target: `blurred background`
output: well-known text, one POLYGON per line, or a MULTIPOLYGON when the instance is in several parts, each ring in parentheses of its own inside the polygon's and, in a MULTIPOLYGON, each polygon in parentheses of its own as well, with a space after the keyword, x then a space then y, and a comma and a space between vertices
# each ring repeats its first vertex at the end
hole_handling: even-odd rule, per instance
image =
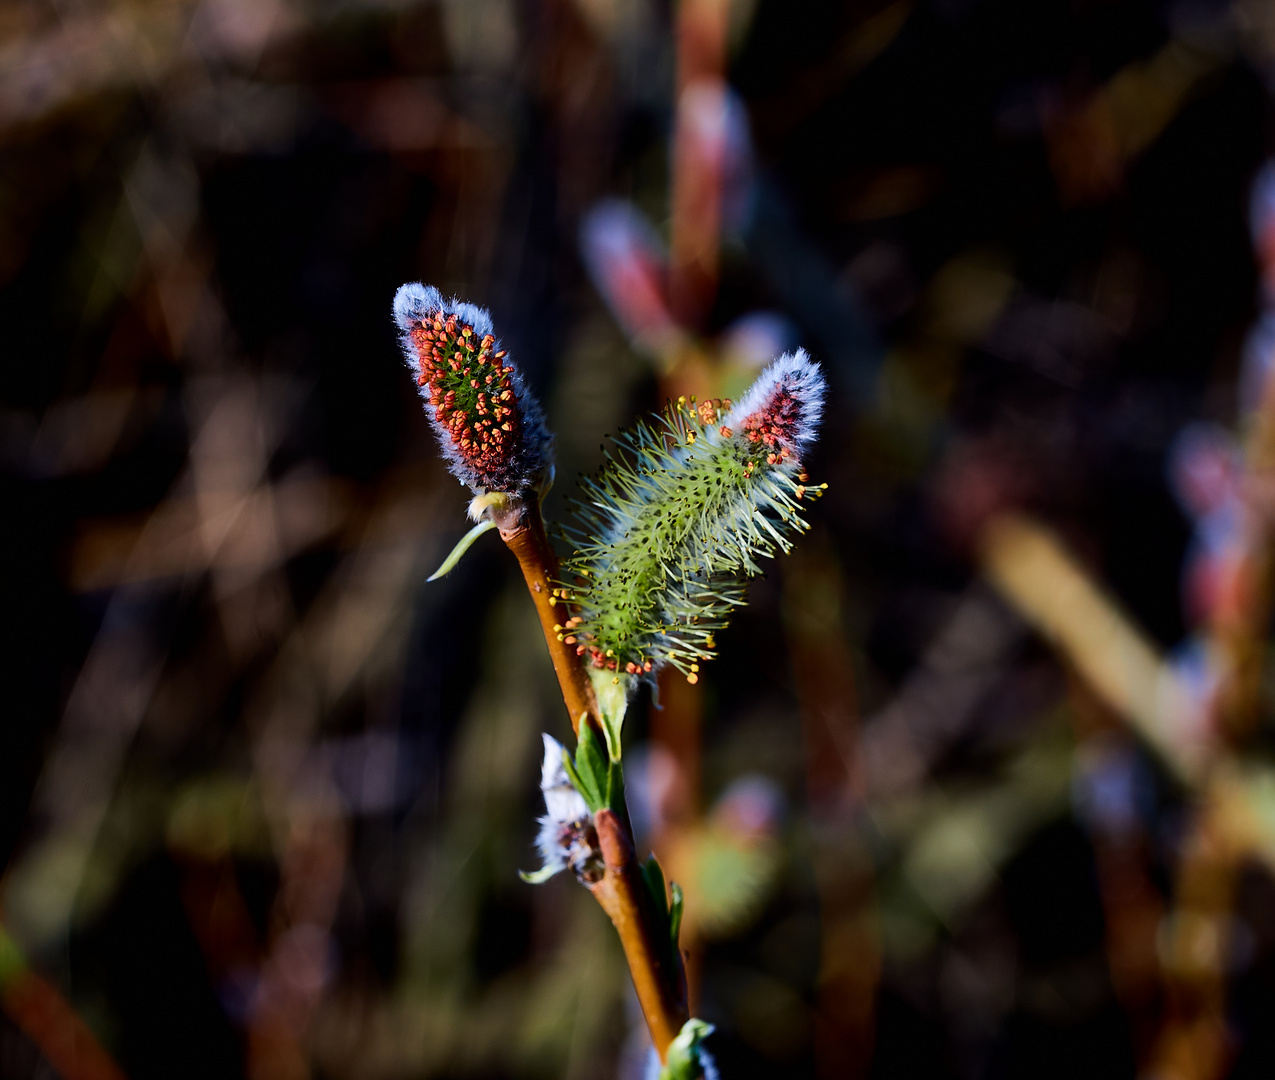
POLYGON ((801 344, 824 364, 832 389, 811 479, 830 483, 795 553, 760 578, 697 687, 672 679, 631 707, 629 789, 638 830, 686 891, 691 988, 724 1077, 1211 1079, 1275 1074, 1275 670, 1270 653, 1275 497, 1275 8, 1260 0, 7 0, 0 8, 0 672, 0 1077, 174 1078, 640 1077, 647 1042, 614 933, 589 896, 565 875, 534 889, 515 875, 534 866, 541 733, 569 729, 514 560, 487 537, 441 582, 424 581, 463 532, 466 494, 444 471, 395 341, 389 305, 398 284, 419 279, 486 307, 543 401, 559 441, 550 519, 620 426, 679 393, 736 397, 768 358, 801 344))

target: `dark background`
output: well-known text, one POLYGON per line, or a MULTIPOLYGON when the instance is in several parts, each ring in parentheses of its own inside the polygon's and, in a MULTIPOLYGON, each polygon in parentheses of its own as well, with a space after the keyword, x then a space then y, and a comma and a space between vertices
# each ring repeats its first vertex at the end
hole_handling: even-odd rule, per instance
MULTIPOLYGON (((1262 0, 1156 3, 1131 0, 682 0, 324 0, 60 3, 14 0, 0 12, 0 686, 0 906, 11 947, 75 1010, 129 1077, 639 1077, 645 1038, 610 927, 574 882, 524 886, 514 871, 533 868, 540 731, 567 731, 516 566, 489 536, 442 582, 424 580, 463 532, 466 495, 444 471, 396 346, 389 305, 399 283, 420 279, 487 308, 558 432, 558 483, 546 512, 560 518, 574 477, 600 463, 599 438, 678 392, 737 395, 768 354, 801 344, 826 367, 831 393, 811 476, 830 485, 794 555, 759 580, 696 691, 666 685, 662 712, 639 698, 629 719, 635 815, 673 876, 687 881, 691 975, 723 1077, 1265 1077, 1274 1069, 1275 929, 1269 820, 1264 407, 1263 214, 1250 208, 1271 137, 1275 23, 1262 0), (1014 508, 1072 553, 1164 665, 1210 753, 1253 778, 1236 794, 1151 752, 1086 664, 985 573, 988 524, 1014 508), (592 214, 622 199, 638 250, 646 243, 672 331, 656 336, 606 275, 622 263, 592 214), (713 89, 728 148, 715 159, 684 119, 690 77, 713 89), (710 193, 680 217, 678 186, 710 193), (1234 705, 1228 656, 1249 666, 1234 705)), ((23 977, 0 970, 0 1076, 55 1076, 47 1043, 14 1000, 23 977)))

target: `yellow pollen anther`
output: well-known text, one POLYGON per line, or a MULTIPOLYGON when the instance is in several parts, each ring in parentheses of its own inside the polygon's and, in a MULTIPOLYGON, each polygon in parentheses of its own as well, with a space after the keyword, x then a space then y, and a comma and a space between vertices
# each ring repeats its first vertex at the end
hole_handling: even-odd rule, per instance
POLYGON ((697 683, 699 678, 697 674, 693 673, 687 675, 687 682, 693 685, 697 683))

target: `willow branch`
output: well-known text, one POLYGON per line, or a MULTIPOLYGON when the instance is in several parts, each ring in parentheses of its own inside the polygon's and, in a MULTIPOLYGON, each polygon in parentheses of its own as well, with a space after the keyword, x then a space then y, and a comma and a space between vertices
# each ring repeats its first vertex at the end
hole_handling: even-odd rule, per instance
POLYGON ((685 976, 680 963, 671 971, 662 958, 669 955, 666 945, 653 930, 654 922, 629 831, 616 813, 604 808, 595 815, 595 825, 605 866, 605 876, 589 889, 611 919, 620 938, 640 1004, 661 1062, 665 1060, 668 1047, 689 1018, 685 976))
MULTIPOLYGON (((663 1062, 669 1046, 689 1017, 685 979, 680 962, 672 971, 664 958, 670 955, 647 897, 636 858, 628 814, 601 809, 594 820, 606 869, 603 879, 589 889, 613 923, 620 938, 637 995, 656 1049, 663 1062)), ((511 527, 500 527, 500 535, 518 560, 539 619, 568 712, 577 735, 581 721, 593 724, 601 736, 603 731, 596 696, 584 666, 573 645, 565 643, 562 625, 568 617, 566 602, 554 594, 560 579, 557 559, 548 541, 538 503, 525 506, 511 527)))
POLYGON ((573 729, 578 736, 580 719, 586 715, 601 735, 602 729, 597 703, 592 685, 572 645, 565 643, 561 625, 568 618, 566 602, 554 596, 559 578, 558 560, 548 541, 538 503, 528 503, 511 528, 500 527, 501 538, 517 558, 538 616, 573 729))

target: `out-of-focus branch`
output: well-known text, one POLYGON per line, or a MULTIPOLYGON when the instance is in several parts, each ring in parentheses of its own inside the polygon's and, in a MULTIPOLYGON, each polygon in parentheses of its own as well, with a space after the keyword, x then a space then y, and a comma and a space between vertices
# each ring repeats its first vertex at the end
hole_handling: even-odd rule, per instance
POLYGON ((1227 1029, 1227 991, 1226 958, 1230 949, 1231 911, 1246 847, 1235 834, 1219 801, 1211 799, 1199 809, 1184 841, 1175 881, 1173 910, 1162 924, 1160 949, 1167 998, 1166 1013, 1149 1060, 1148 1074, 1187 1080, 1213 1080, 1226 1074, 1231 1051, 1227 1029))
POLYGON ((981 548, 984 572, 1017 610, 1164 761, 1209 810, 1212 832, 1226 835, 1227 843, 1275 867, 1275 769, 1240 760, 1209 740, 1209 728, 1183 681, 1161 658, 1150 640, 1045 526, 1023 515, 1006 515, 991 521, 984 531, 981 548))
POLYGON ((0 1007, 37 1048, 46 1060, 64 1080, 126 1080, 125 1075, 74 1010, 53 985, 27 967, 12 939, 0 928, 0 1007))
POLYGON ((1209 752, 1189 711, 1190 696, 1177 674, 1162 661, 1154 645, 1107 591, 1102 589, 1049 529, 1025 516, 1007 513, 990 521, 983 530, 980 553, 985 574, 1020 614, 1050 641, 1081 676, 1127 721, 1183 782, 1194 783, 1200 779, 1209 752))
POLYGON ((820 904, 821 949, 814 1034, 815 1067, 818 1077, 857 1078, 869 1074, 875 1037, 876 1003, 883 963, 876 916, 873 866, 851 816, 864 793, 858 751, 858 699, 852 660, 842 629, 842 586, 840 566, 822 530, 794 552, 784 579, 784 626, 802 715, 813 861, 820 904))

